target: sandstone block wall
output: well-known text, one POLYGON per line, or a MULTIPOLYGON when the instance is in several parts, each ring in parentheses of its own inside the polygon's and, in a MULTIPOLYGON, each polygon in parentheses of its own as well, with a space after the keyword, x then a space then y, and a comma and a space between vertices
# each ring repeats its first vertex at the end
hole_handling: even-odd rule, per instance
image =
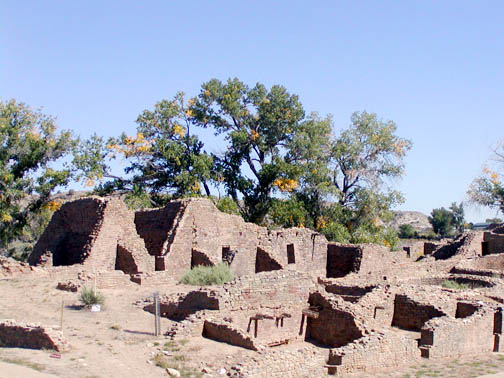
POLYGON ((59 351, 64 351, 68 349, 68 345, 61 332, 35 324, 31 324, 16 322, 12 320, 2 320, 0 323, 0 345, 8 347, 14 347, 36 349, 51 349, 59 351))
POLYGON ((171 271, 175 278, 179 278, 203 255, 212 265, 225 260, 236 277, 256 273, 256 262, 259 258, 259 271, 274 269, 308 271, 316 273, 325 271, 327 242, 324 236, 309 230, 300 228, 272 231, 254 224, 244 222, 241 217, 220 212, 210 200, 201 198, 175 201, 163 209, 138 212, 135 221, 139 233, 144 239, 150 254, 160 256, 163 261, 157 265, 157 269, 171 271), (266 260, 275 262, 275 264, 264 263, 266 260))
POLYGON ((410 298, 406 295, 399 294, 395 296, 394 305, 394 311, 392 325, 403 329, 415 331, 420 331, 425 322, 435 317, 439 317, 447 315, 439 309, 427 303, 419 303, 410 298))
POLYGON ((453 358, 484 353, 493 351, 494 345, 494 312, 487 309, 481 309, 471 315, 462 319, 456 319, 452 317, 444 317, 428 321, 421 330, 421 348, 424 349, 423 356, 430 358, 453 358))
POLYGON ((349 306, 333 301, 329 297, 317 292, 315 292, 310 295, 309 301, 310 305, 318 309, 318 316, 315 318, 308 317, 307 321, 306 340, 310 339, 327 346, 332 347, 337 347, 345 345, 363 336, 365 329, 349 306))
POLYGON ((485 254, 497 254, 504 253, 504 235, 491 232, 485 232, 484 235, 483 240, 485 244, 487 245, 483 247, 487 250, 485 254))
POLYGON ((328 361, 328 365, 334 365, 329 369, 329 373, 341 376, 349 374, 370 372, 370 373, 414 363, 420 360, 420 353, 416 340, 400 334, 385 331, 368 335, 355 342, 342 347, 330 350, 328 361))
POLYGON ((29 260, 30 265, 48 265, 59 266, 79 264, 97 271, 111 271, 117 268, 129 273, 154 271, 154 261, 148 254, 145 248, 143 240, 138 236, 134 224, 134 213, 128 210, 120 199, 90 197, 66 203, 54 214, 48 226, 34 248, 29 260))

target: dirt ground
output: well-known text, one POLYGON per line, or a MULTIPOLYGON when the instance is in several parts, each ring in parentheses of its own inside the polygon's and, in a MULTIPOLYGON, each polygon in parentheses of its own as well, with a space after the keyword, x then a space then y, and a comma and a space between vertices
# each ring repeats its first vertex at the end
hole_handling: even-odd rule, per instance
MULTIPOLYGON (((56 378, 167 377, 166 367, 176 367, 185 377, 213 377, 226 376, 228 367, 247 358, 258 357, 256 352, 199 337, 193 337, 172 342, 165 336, 154 337, 154 316, 133 304, 153 294, 156 288, 161 294, 180 292, 180 286, 173 284, 155 288, 130 284, 121 289, 102 289, 105 300, 103 311, 94 313, 80 307, 79 294, 55 289, 59 280, 32 273, 10 279, 0 279, 0 319, 13 319, 24 322, 35 323, 59 329, 61 318, 61 305, 64 301, 63 326, 64 335, 70 345, 70 350, 61 354, 61 358, 54 358, 54 351, 13 348, 0 348, 0 378, 56 378)), ((403 370, 371 375, 375 377, 475 377, 504 372, 504 354, 495 353, 481 357, 439 362, 426 360, 420 364, 407 367, 403 370)), ((170 326, 171 320, 161 318, 161 326, 164 331, 170 326)))

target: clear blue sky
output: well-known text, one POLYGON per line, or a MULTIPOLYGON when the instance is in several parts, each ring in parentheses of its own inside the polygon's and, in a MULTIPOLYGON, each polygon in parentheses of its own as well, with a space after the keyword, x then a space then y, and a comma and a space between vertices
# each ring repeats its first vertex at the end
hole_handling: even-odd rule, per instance
MULTIPOLYGON (((247 83, 282 84, 291 92, 298 94, 307 111, 334 114, 335 131, 348 126, 351 113, 357 110, 367 110, 398 123, 398 134, 412 140, 414 145, 406 160, 406 176, 396 186, 405 193, 406 203, 399 208, 430 213, 431 209, 467 199, 465 193, 472 179, 479 174, 495 143, 504 137, 502 120, 504 77, 504 2, 497 1, 232 1, 18 1, 3 0, 0 5, 0 99, 16 98, 57 117, 59 126, 86 137, 94 132, 108 136, 135 132, 135 119, 140 112, 163 98, 170 98, 179 90, 195 96, 200 85, 211 78, 237 77, 247 83)), ((476 222, 495 215, 494 211, 466 209, 468 219, 476 222)), ((220 148, 211 143, 209 150, 220 148)))

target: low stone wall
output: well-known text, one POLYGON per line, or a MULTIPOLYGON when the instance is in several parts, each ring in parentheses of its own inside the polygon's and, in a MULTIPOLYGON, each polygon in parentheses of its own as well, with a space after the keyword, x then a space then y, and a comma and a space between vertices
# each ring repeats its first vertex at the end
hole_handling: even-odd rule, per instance
POLYGON ((495 233, 493 232, 486 232, 485 231, 483 240, 485 244, 487 245, 483 247, 485 250, 485 254, 497 254, 504 253, 504 235, 495 233))
POLYGON ((420 360, 420 353, 416 340, 393 332, 380 332, 371 334, 357 340, 353 343, 342 347, 330 350, 328 360, 329 374, 339 375, 337 376, 355 373, 374 372, 402 366, 413 363, 420 360))
POLYGON ((266 349, 262 351, 260 358, 249 359, 230 368, 230 376, 236 378, 298 378, 327 377, 327 372, 326 363, 328 354, 326 349, 317 348, 313 346, 306 346, 288 350, 282 350, 266 349))
POLYGON ((232 345, 238 346, 256 351, 260 348, 249 335, 248 335, 239 328, 234 328, 232 324, 226 322, 222 322, 214 320, 205 320, 203 328, 203 336, 215 340, 225 342, 232 345))
POLYGON ((394 311, 392 325, 403 329, 415 331, 420 331, 425 322, 435 317, 439 317, 448 315, 430 304, 422 303, 417 302, 405 295, 398 294, 395 298, 394 305, 394 311))
POLYGON ((457 319, 450 317, 444 317, 431 320, 425 324, 421 331, 421 342, 422 356, 428 358, 454 358, 461 357, 465 355, 478 354, 492 352, 494 347, 494 313, 488 309, 480 309, 472 315, 462 318, 457 319))
POLYGON ((14 347, 34 349, 50 349, 58 351, 64 351, 68 349, 68 345, 60 331, 56 331, 50 328, 45 328, 36 324, 32 324, 22 323, 11 320, 0 321, 0 346, 9 347, 14 347))

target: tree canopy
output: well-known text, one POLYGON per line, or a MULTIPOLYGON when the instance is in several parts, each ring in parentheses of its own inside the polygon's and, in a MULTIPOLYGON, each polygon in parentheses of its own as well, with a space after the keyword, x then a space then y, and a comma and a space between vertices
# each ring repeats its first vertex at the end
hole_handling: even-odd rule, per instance
POLYGON ((191 105, 189 112, 196 125, 206 128, 212 128, 217 135, 223 134, 228 144, 225 152, 219 156, 215 156, 216 169, 230 196, 238 202, 239 194, 243 197, 244 205, 241 210, 248 221, 262 222, 273 199, 271 195, 274 191, 289 192, 299 186, 297 181, 300 171, 291 157, 293 143, 302 127, 302 123, 305 113, 297 96, 289 94, 285 88, 277 85, 268 90, 263 85, 258 83, 252 88, 235 78, 224 83, 215 79, 203 84, 200 93, 191 105), (244 165, 250 173, 248 175, 243 167, 244 165))
POLYGON ((482 174, 473 180, 468 191, 468 195, 473 202, 480 205, 489 207, 497 210, 504 214, 504 183, 503 179, 504 157, 504 141, 494 151, 494 160, 496 169, 492 170, 487 167, 483 170, 482 174))
POLYGON ((462 232, 465 224, 463 203, 458 204, 454 201, 449 208, 450 209, 445 209, 444 207, 433 209, 429 218, 429 221, 433 227, 434 232, 439 235, 443 236, 447 236, 452 235, 454 231, 462 232))
MULTIPOLYGON (((4 161, 1 173, 23 181, 11 186, 27 193, 37 192, 39 201, 27 209, 32 212, 45 203, 54 187, 65 184, 72 178, 80 180, 100 194, 123 193, 128 204, 133 208, 163 205, 167 199, 204 195, 214 199, 219 208, 229 213, 242 215, 246 220, 272 227, 309 227, 319 231, 332 240, 343 242, 373 242, 393 246, 397 239, 397 233, 384 225, 391 216, 391 208, 402 201, 402 195, 391 187, 391 180, 402 176, 404 167, 404 156, 411 147, 411 141, 398 137, 395 122, 381 120, 375 113, 355 112, 348 127, 337 132, 331 116, 323 117, 316 113, 306 113, 297 95, 289 93, 283 86, 275 85, 268 89, 260 83, 250 87, 236 78, 224 82, 214 79, 203 84, 197 96, 187 99, 181 91, 170 100, 162 99, 150 109, 143 110, 136 120, 136 135, 123 134, 108 139, 96 134, 75 145, 69 133, 55 134, 53 120, 23 107, 18 112, 26 112, 25 121, 18 123, 23 117, 6 113, 2 118, 17 120, 0 130, 0 135, 25 136, 18 141, 4 142, 3 146, 19 153, 19 157, 0 157, 4 161), (197 134, 198 129, 209 129, 225 143, 222 151, 209 154, 197 134), (74 156, 71 166, 61 170, 50 169, 48 164, 67 153, 73 146, 74 156), (125 161, 124 173, 116 173, 113 162, 116 158, 125 161), (211 195, 223 188, 228 196, 215 200, 211 195), (36 134, 21 128, 33 129, 34 125, 41 130, 36 134)), ((11 201, 1 207, 4 235, 14 235, 7 225, 23 224, 14 204, 21 196, 13 192, 11 201)))
POLYGON ((72 179, 72 172, 70 168, 60 164, 60 169, 54 163, 69 153, 74 144, 71 133, 67 131, 57 133, 55 119, 33 109, 22 103, 11 100, 6 102, 0 101, 0 247, 6 248, 13 239, 22 235, 30 219, 46 209, 55 210, 60 204, 56 201, 52 201, 50 197, 55 188, 66 185, 72 179))

